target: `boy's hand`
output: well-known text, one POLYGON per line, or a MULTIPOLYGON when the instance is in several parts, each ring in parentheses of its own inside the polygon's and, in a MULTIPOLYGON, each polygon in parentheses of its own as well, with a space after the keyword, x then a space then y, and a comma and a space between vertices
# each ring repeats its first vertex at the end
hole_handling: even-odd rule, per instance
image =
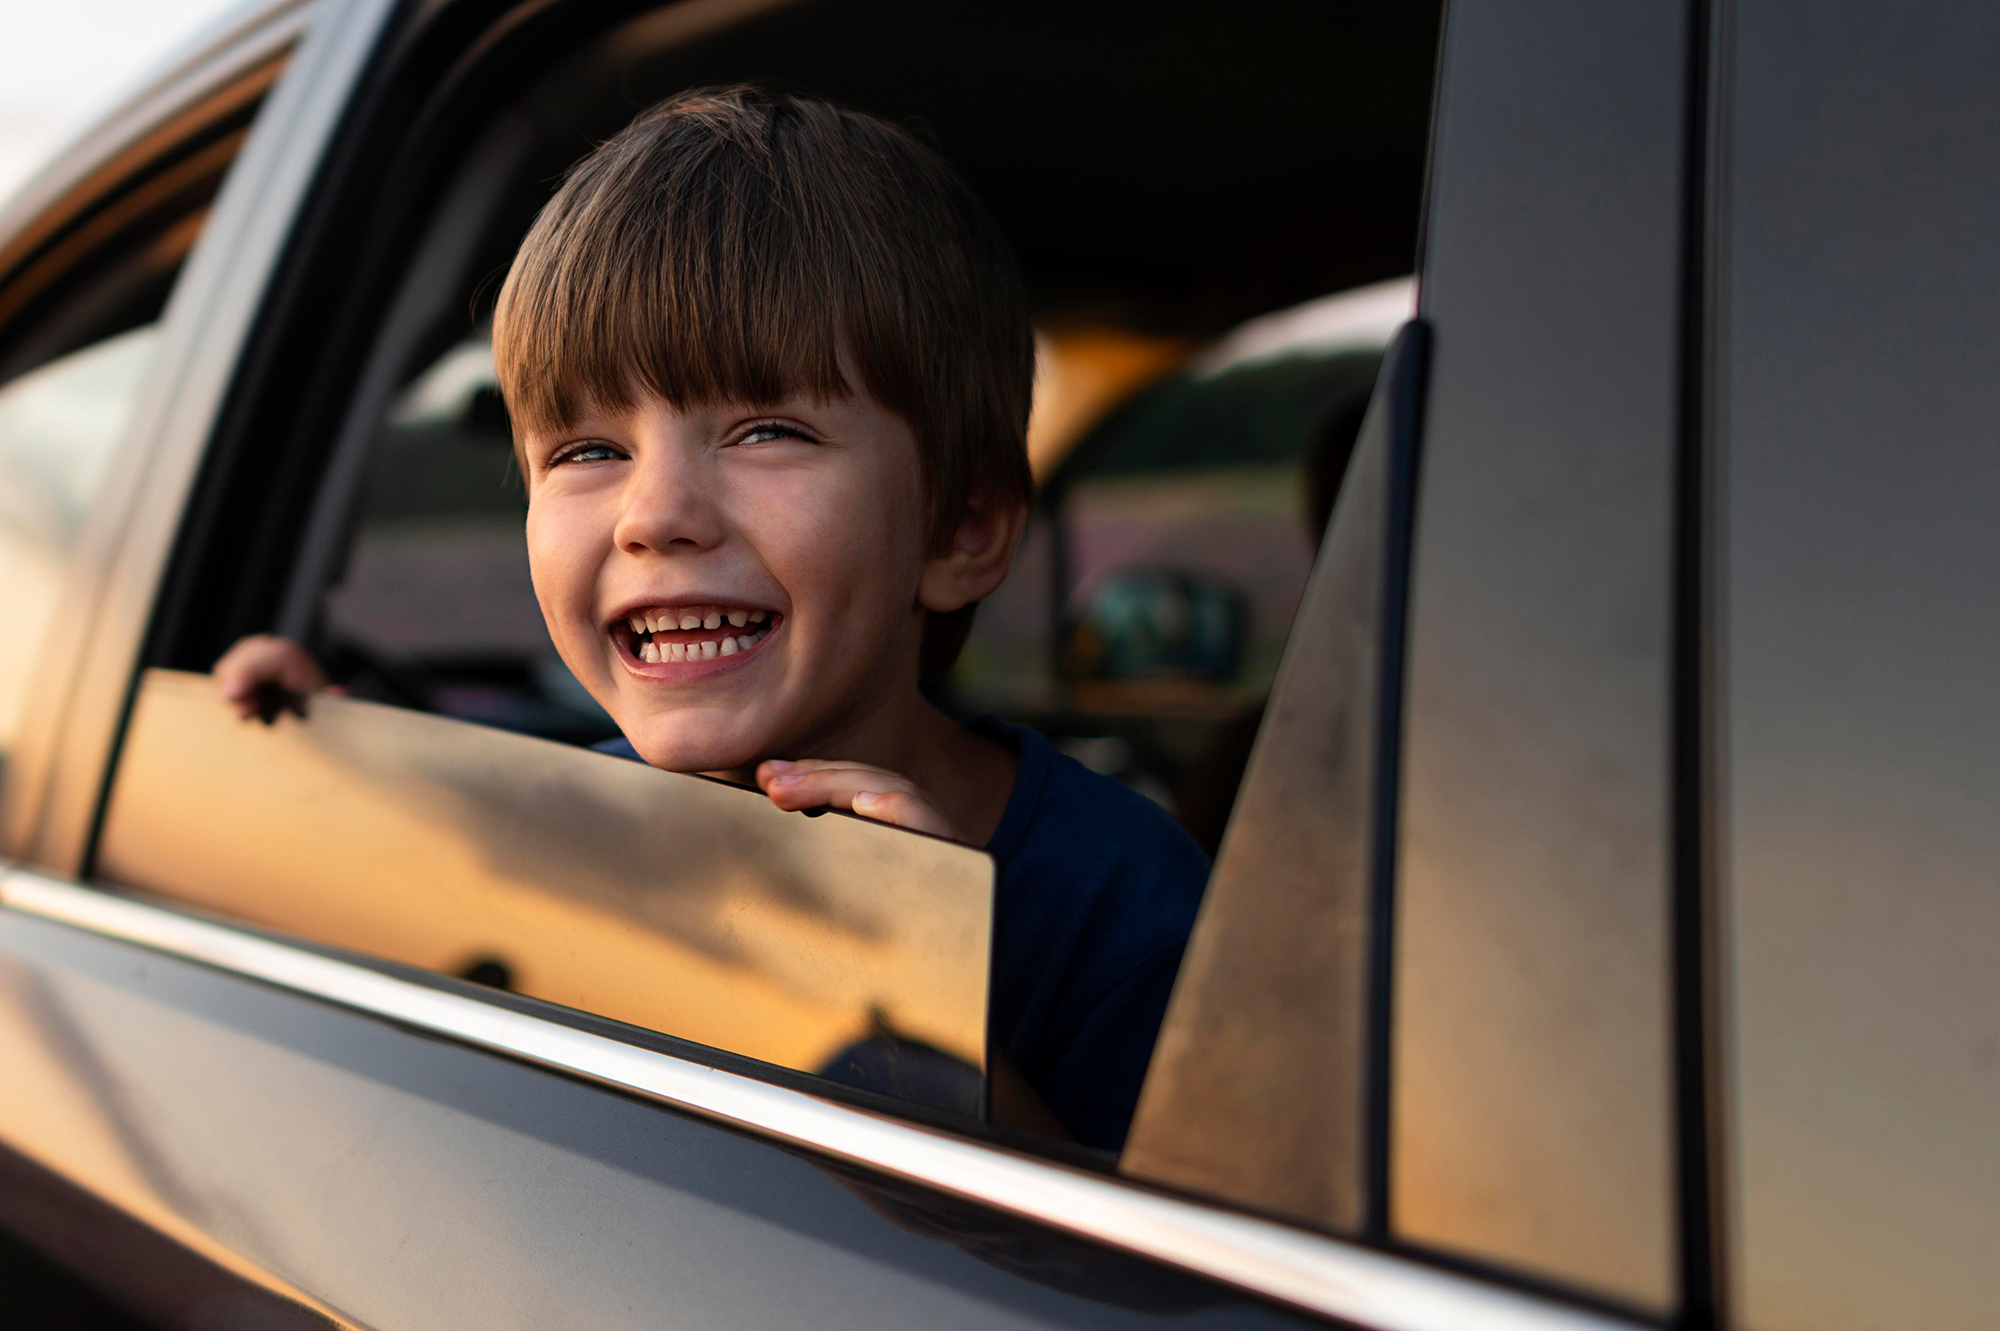
POLYGON ((275 719, 272 698, 293 699, 329 688, 329 681, 315 660, 295 641, 270 635, 252 635, 239 640, 217 661, 212 674, 222 694, 242 719, 262 715, 267 722, 275 719))
POLYGON ((804 760, 793 762, 770 760, 758 765, 756 782, 777 807, 790 811, 829 807, 848 810, 863 817, 948 838, 959 839, 955 829, 913 782, 897 773, 847 760, 804 760))

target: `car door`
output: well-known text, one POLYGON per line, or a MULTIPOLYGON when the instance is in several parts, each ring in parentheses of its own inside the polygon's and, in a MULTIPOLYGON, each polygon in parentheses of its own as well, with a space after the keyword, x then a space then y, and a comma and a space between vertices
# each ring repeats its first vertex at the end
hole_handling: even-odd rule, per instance
POLYGON ((1894 1322, 1966 1329, 1991 1322, 2000 1260, 2000 1072, 2000 894, 1996 894, 1995 631, 1990 609, 2000 558, 1992 517, 2000 490, 1992 439, 1995 288, 1990 223, 1999 202, 1985 144, 2000 101, 1988 72, 2000 29, 1983 5, 1840 5, 1803 20, 1793 5, 1741 3, 1724 35, 1714 113, 1710 392, 1715 520, 1713 658, 1719 704, 1710 740, 1728 779, 1715 804, 1719 965, 1729 998, 1718 1016, 1731 1077, 1724 1103, 1729 1313, 1736 1326, 1853 1328, 1894 1322))
MULTIPOLYGON (((370 530, 370 462, 444 400, 449 448, 486 447, 491 399, 416 392, 456 362, 431 315, 486 258, 505 182, 543 167, 508 134, 549 114, 523 77, 591 34, 656 44, 670 74, 697 38, 732 42, 755 6, 448 5, 419 12, 352 0, 316 10, 174 298, 188 325, 146 438, 147 478, 96 571, 106 608, 77 633, 65 703, 12 829, 0 935, 9 1084, 0 1136, 50 1225, 11 1221, 166 1321, 201 1325, 240 1305, 313 1325, 1134 1325, 1166 1319, 1246 1328, 1328 1318, 1374 1327, 1619 1326, 1677 1317, 1701 1301, 1683 1208, 1707 1203, 1679 1172, 1692 1100, 1675 1085, 1689 1009, 1677 966, 1673 648, 1692 14, 1677 6, 1637 15, 1555 0, 1458 0, 1446 23, 1416 324, 1392 347, 1273 692, 1128 1149, 1118 1160, 1014 1135, 903 1087, 840 1085, 812 1059, 605 1000, 590 961, 634 912, 581 894, 574 802, 509 801, 479 770, 650 785, 689 781, 553 745, 592 723, 557 677, 481 674, 440 654, 361 661, 404 700, 325 702, 267 728, 234 726, 191 677, 235 631, 372 623, 326 590, 398 533, 370 530), (515 934, 449 933, 523 885, 572 913, 514 914, 515 934), (528 839, 569 837, 569 859, 481 856, 501 813, 528 839), (357 806, 450 844, 388 856, 357 806), (596 939, 563 990, 538 957, 596 939)), ((771 832, 741 863, 765 874, 783 847, 863 837, 887 882, 917 873, 907 837, 824 819, 771 832)), ((472 548, 506 507, 483 493, 449 546, 432 530, 425 560, 472 548)), ((977 873, 970 850, 924 871, 977 873)))

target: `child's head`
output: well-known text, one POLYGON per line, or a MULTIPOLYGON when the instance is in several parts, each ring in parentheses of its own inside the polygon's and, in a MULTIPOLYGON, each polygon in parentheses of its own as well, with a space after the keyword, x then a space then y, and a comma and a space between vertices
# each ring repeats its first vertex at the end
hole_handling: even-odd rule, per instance
POLYGON ((913 700, 919 676, 939 673, 958 652, 974 606, 1004 578, 1030 490, 1024 442, 1034 355, 1018 273, 996 225, 938 156, 889 124, 815 100, 730 88, 680 96, 648 112, 578 165, 535 223, 508 276, 496 310, 494 354, 529 489, 528 547, 538 595, 558 651, 650 762, 687 771, 839 748, 849 730, 913 700))

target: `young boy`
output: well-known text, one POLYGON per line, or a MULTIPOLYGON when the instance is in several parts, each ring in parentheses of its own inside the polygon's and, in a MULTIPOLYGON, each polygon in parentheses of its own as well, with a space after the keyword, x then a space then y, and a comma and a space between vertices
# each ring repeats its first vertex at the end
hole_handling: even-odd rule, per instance
MULTIPOLYGON (((963 727, 919 692, 957 657, 976 605, 1007 576, 1031 494, 1024 439, 1033 379, 1033 342, 1015 262, 996 225, 940 158, 891 125, 819 101, 735 88, 682 95, 648 112, 578 165, 531 229, 505 282, 495 316, 494 356, 528 490, 527 538, 535 592, 562 660, 620 726, 624 752, 658 767, 751 781, 787 811, 827 806, 987 848, 999 866, 991 1016, 998 1101, 1011 1065, 1079 1142, 1120 1147, 1208 871, 1202 852, 1156 805, 1056 752, 1039 734, 988 719, 963 727)), ((248 715, 260 683, 306 693, 326 680, 295 644, 255 637, 238 644, 215 668, 222 690, 248 715)))

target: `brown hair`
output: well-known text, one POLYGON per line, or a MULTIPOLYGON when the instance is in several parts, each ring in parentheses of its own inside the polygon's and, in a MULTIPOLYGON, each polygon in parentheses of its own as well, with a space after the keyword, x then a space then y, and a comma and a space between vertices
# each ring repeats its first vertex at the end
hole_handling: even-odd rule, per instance
MULTIPOLYGON (((680 409, 722 401, 771 403, 797 391, 830 398, 862 392, 908 421, 918 439, 929 543, 942 553, 972 503, 1025 503, 1032 490, 1024 442, 1035 360, 1023 291, 1012 252, 993 220, 940 156, 891 124, 819 100, 744 86, 685 92, 649 110, 575 166, 535 221, 506 278, 494 317, 494 357, 503 394, 515 422, 538 433, 561 430, 589 406, 619 410, 647 392, 680 409), (842 358, 861 382, 849 384, 842 358)), ((935 679, 954 661, 972 622, 971 608, 929 618, 924 641, 924 678, 935 679)))

